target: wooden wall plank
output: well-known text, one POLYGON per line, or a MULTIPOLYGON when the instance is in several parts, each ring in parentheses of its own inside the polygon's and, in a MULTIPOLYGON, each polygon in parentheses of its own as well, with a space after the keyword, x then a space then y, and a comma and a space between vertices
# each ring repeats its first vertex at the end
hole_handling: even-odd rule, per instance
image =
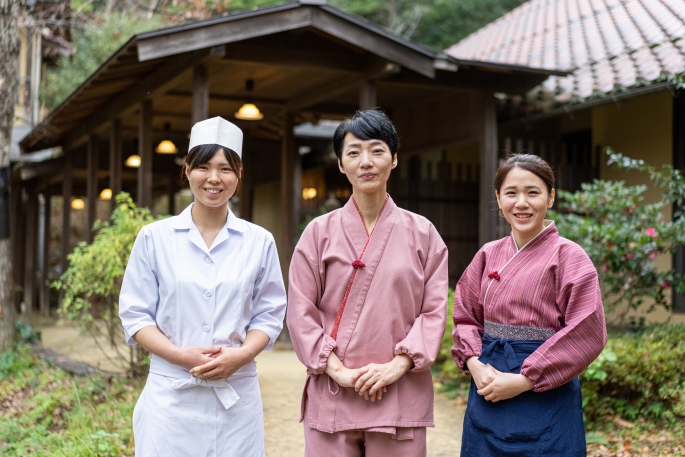
POLYGON ((498 208, 492 186, 498 165, 497 136, 497 124, 495 98, 492 93, 485 92, 481 93, 481 116, 479 120, 481 129, 480 142, 479 210, 479 246, 496 239, 497 234, 497 214, 498 208))
POLYGON ((299 210, 301 194, 301 163, 299 154, 296 148, 294 136, 294 113, 287 113, 285 117, 285 124, 282 141, 281 156, 281 207, 282 233, 280 249, 280 260, 284 278, 287 285, 288 275, 288 269, 293 251, 297 224, 299 223, 299 210))
POLYGON ((208 74, 206 64, 200 63, 193 68, 193 83, 192 106, 192 125, 194 125, 198 122, 208 119, 209 115, 209 91, 208 74))
POLYGON ((121 119, 118 118, 113 120, 110 131, 110 150, 109 173, 109 186, 112 191, 112 198, 110 202, 111 209, 113 209, 116 203, 115 196, 122 191, 122 169, 123 155, 122 134, 122 124, 121 119))
POLYGON ((46 191, 42 194, 44 198, 42 215, 43 215, 42 223, 43 231, 42 233, 43 237, 41 245, 42 246, 41 257, 41 269, 40 300, 40 311, 42 315, 49 316, 50 308, 50 280, 49 276, 50 268, 50 245, 52 198, 51 193, 46 191))

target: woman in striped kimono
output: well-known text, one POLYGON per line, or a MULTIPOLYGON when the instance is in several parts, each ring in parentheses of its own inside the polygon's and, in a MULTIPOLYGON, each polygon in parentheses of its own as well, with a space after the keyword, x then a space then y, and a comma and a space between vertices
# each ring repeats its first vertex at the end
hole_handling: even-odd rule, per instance
POLYGON ((509 157, 498 169, 494 185, 499 208, 512 229, 511 236, 484 244, 458 282, 455 293, 453 358, 462 372, 473 375, 464 425, 461 456, 586 456, 586 450, 580 386, 578 376, 601 352, 606 342, 606 328, 597 273, 590 259, 580 246, 560 236, 553 221, 544 219, 554 200, 554 175, 548 164, 537 156, 520 154, 509 157))

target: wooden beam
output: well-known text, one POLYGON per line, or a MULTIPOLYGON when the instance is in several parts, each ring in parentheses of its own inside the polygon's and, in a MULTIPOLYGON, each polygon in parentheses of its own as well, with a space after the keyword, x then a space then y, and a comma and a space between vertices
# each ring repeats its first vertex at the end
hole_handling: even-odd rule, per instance
POLYGON ((372 80, 381 79, 396 74, 400 71, 400 67, 396 64, 389 62, 382 61, 372 65, 368 72, 362 75, 352 75, 341 78, 334 82, 325 86, 315 89, 300 97, 287 102, 285 109, 290 112, 299 111, 306 108, 327 100, 334 96, 351 88, 358 87, 360 83, 372 80))
POLYGON ((362 54, 352 52, 342 53, 335 53, 328 51, 309 49, 293 46, 273 46, 237 43, 227 46, 224 60, 240 65, 281 66, 290 68, 325 69, 349 72, 363 72, 366 66, 366 60, 362 54))
MULTIPOLYGON (((13 259, 12 264, 13 280, 15 285, 19 285, 23 284, 24 263, 25 259, 24 252, 25 240, 25 228, 24 224, 25 220, 24 211, 26 206, 23 201, 24 192, 20 183, 11 184, 10 195, 10 202, 11 242, 13 259)), ((22 294, 20 295, 17 288, 13 295, 14 301, 13 305, 17 305, 21 302, 22 294)))
POLYGON ((141 104, 139 123, 139 139, 138 143, 139 149, 138 154, 141 158, 141 164, 138 169, 137 188, 137 206, 150 208, 152 203, 153 165, 152 119, 152 100, 144 100, 141 104))
POLYGON ((383 58, 398 64, 430 78, 435 77, 434 58, 431 52, 420 51, 416 45, 400 43, 380 33, 370 30, 355 23, 317 8, 312 11, 312 27, 383 58))
POLYGON ((492 186, 498 165, 497 134, 497 124, 495 98, 492 93, 482 92, 480 96, 481 116, 481 128, 479 157, 480 161, 479 188, 479 246, 496 239, 498 208, 492 186))
POLYGON ((102 125, 117 118, 142 100, 151 99, 178 85, 183 78, 186 70, 203 61, 212 55, 213 49, 202 49, 183 55, 175 56, 137 85, 118 96, 108 105, 99 110, 79 127, 65 137, 64 144, 64 149, 72 149, 81 143, 83 138, 102 125))
POLYGON ((112 197, 110 201, 111 210, 113 209, 116 203, 116 195, 120 193, 122 189, 122 164, 123 160, 122 153, 122 123, 120 117, 112 121, 110 132, 110 145, 109 178, 109 186, 112 192, 112 197))
POLYGON ((68 267, 68 261, 67 256, 71 250, 70 236, 71 234, 71 204, 73 181, 73 152, 69 150, 65 150, 64 157, 62 196, 63 196, 61 242, 61 272, 64 273, 68 267))
POLYGON ((97 175, 99 163, 99 155, 98 138, 94 133, 89 136, 87 155, 87 179, 86 190, 87 206, 86 229, 86 239, 87 243, 93 242, 94 233, 92 228, 96 218, 98 195, 98 179, 97 175))
POLYGON ((38 194, 32 191, 28 191, 28 197, 26 211, 26 232, 25 247, 24 251, 25 259, 24 267, 23 300, 27 312, 32 312, 36 299, 35 293, 36 277, 36 265, 38 234, 38 194))
POLYGON ((288 270, 292 254, 294 250, 294 242, 299 216, 301 192, 301 166, 300 157, 295 146, 294 131, 294 113, 287 113, 285 117, 285 125, 283 133, 281 151, 281 221, 282 225, 280 255, 282 271, 287 285, 288 275, 288 270))
POLYGON ((269 14, 261 14, 236 18, 227 18, 211 25, 203 25, 199 27, 180 27, 176 33, 168 33, 139 38, 137 43, 138 57, 141 62, 167 56, 245 40, 261 36, 273 34, 306 27, 311 24, 311 8, 288 7, 288 9, 269 14))
MULTIPOLYGON (((244 95, 238 96, 215 94, 210 93, 209 96, 210 101, 216 101, 221 102, 223 101, 241 103, 245 103, 248 98, 244 95)), ((285 106, 286 102, 285 100, 272 99, 251 97, 251 100, 256 104, 262 105, 285 106)), ((164 98, 171 97, 193 98, 192 92, 173 90, 164 94, 164 98)), ((163 113, 159 113, 160 116, 164 115, 173 116, 180 116, 179 114, 171 113, 165 114, 163 113)), ((155 116, 159 115, 155 112, 155 116)))
POLYGON ((50 192, 44 192, 43 195, 42 222, 41 220, 42 229, 41 258, 40 264, 41 270, 40 299, 40 310, 42 315, 49 316, 50 308, 50 280, 49 276, 50 268, 50 244, 52 197, 50 192))
POLYGON ((376 80, 373 80, 361 82, 359 90, 359 110, 365 110, 373 108, 377 106, 376 80))
POLYGON ((193 69, 193 83, 192 106, 192 125, 208 118, 209 114, 209 95, 208 74, 206 65, 199 63, 193 69))

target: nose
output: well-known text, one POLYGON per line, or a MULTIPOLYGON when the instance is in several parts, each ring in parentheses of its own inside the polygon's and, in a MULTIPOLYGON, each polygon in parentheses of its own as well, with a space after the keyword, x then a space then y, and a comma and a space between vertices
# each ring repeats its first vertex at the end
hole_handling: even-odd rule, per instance
POLYGON ((370 152, 366 151, 363 151, 361 155, 361 159, 360 166, 364 168, 368 168, 373 166, 372 157, 370 152))
POLYGON ((516 207, 521 208, 527 207, 528 205, 527 197, 526 197, 525 193, 520 193, 516 200, 516 207))
POLYGON ((215 169, 210 169, 210 171, 207 179, 209 180, 207 181, 215 182, 219 180, 219 171, 215 169))

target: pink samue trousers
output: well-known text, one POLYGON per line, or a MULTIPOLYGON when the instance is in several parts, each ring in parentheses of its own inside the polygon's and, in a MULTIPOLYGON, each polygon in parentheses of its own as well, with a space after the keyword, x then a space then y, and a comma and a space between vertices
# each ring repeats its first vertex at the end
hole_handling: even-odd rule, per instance
POLYGON ((426 427, 412 428, 413 439, 398 439, 388 433, 353 430, 328 433, 313 429, 304 424, 305 448, 305 457, 426 457, 427 453, 426 440, 426 427))

